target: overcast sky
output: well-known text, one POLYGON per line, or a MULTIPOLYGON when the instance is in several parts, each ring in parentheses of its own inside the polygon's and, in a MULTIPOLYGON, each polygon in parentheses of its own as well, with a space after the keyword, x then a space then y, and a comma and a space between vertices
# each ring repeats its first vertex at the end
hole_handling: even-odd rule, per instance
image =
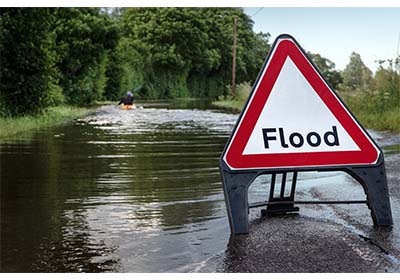
POLYGON ((254 31, 258 32, 261 31, 271 33, 271 44, 279 34, 287 33, 293 36, 305 50, 320 54, 334 62, 337 69, 343 70, 349 61, 349 57, 352 51, 359 53, 365 64, 374 72, 378 65, 374 60, 381 59, 394 58, 399 51, 398 47, 400 36, 400 8, 280 8, 266 7, 261 9, 259 8, 244 8, 245 13, 251 16, 254 22, 254 31))

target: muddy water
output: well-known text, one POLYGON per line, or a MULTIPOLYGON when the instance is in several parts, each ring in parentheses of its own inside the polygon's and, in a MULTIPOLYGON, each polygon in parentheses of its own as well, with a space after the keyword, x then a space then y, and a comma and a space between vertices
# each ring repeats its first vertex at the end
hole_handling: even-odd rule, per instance
MULTIPOLYGON (((122 111, 110 106, 103 106, 93 114, 64 126, 42 130, 35 133, 18 135, 0 142, 1 175, 0 194, 1 198, 0 259, 0 272, 13 272, 44 271, 51 272, 81 271, 94 272, 111 271, 126 272, 166 272, 215 271, 214 258, 223 259, 229 240, 229 229, 218 167, 218 159, 238 116, 213 110, 205 110, 209 104, 188 104, 152 103, 143 105, 144 109, 128 111, 122 111)), ((328 198, 347 195, 340 189, 331 188, 327 191, 319 187, 331 184, 353 186, 346 191, 356 199, 365 197, 361 188, 344 175, 336 173, 326 174, 305 173, 299 177, 298 197, 328 198)), ((385 147, 388 155, 398 156, 400 139, 390 134, 373 133, 374 138, 385 147)), ((269 178, 259 177, 250 189, 249 198, 252 202, 262 200, 266 197, 264 186, 269 182, 269 178)), ((303 214, 313 218, 321 214, 334 221, 340 220, 329 208, 313 209, 304 208, 303 214)), ((360 215, 364 216, 366 209, 362 209, 360 215)))

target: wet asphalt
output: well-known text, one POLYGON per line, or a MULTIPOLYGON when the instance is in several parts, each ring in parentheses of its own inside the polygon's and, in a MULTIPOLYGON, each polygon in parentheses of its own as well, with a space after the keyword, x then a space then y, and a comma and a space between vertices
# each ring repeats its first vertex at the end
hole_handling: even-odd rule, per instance
MULTIPOLYGON (((213 265, 205 266, 204 271, 233 272, 259 272, 283 273, 306 272, 400 272, 400 157, 397 144, 395 153, 386 156, 385 161, 394 225, 390 227, 374 227, 367 205, 301 205, 299 214, 270 217, 262 217, 259 209, 250 211, 250 227, 249 234, 245 235, 231 236, 229 243, 225 252, 209 260, 213 265)), ((349 176, 339 173, 327 178, 325 185, 323 178, 316 179, 314 183, 311 178, 319 174, 314 173, 308 175, 303 181, 303 191, 296 192, 296 200, 325 199, 336 199, 341 196, 348 199, 365 199, 365 195, 358 184, 349 176)))

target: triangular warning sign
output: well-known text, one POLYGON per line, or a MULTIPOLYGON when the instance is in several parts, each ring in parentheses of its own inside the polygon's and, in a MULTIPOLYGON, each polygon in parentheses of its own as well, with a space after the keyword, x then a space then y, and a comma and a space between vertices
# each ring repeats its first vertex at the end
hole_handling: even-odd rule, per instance
POLYGON ((231 170, 309 167, 341 166, 348 165, 368 165, 376 163, 380 154, 380 150, 321 76, 294 39, 288 35, 281 35, 275 41, 258 79, 223 154, 222 158, 231 170))

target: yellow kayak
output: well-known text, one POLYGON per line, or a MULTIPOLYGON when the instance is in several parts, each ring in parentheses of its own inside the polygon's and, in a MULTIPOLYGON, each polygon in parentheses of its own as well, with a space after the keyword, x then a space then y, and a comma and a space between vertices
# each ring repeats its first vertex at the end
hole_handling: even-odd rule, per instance
POLYGON ((134 104, 130 105, 121 105, 120 109, 121 108, 123 110, 127 110, 136 109, 136 105, 134 104))

